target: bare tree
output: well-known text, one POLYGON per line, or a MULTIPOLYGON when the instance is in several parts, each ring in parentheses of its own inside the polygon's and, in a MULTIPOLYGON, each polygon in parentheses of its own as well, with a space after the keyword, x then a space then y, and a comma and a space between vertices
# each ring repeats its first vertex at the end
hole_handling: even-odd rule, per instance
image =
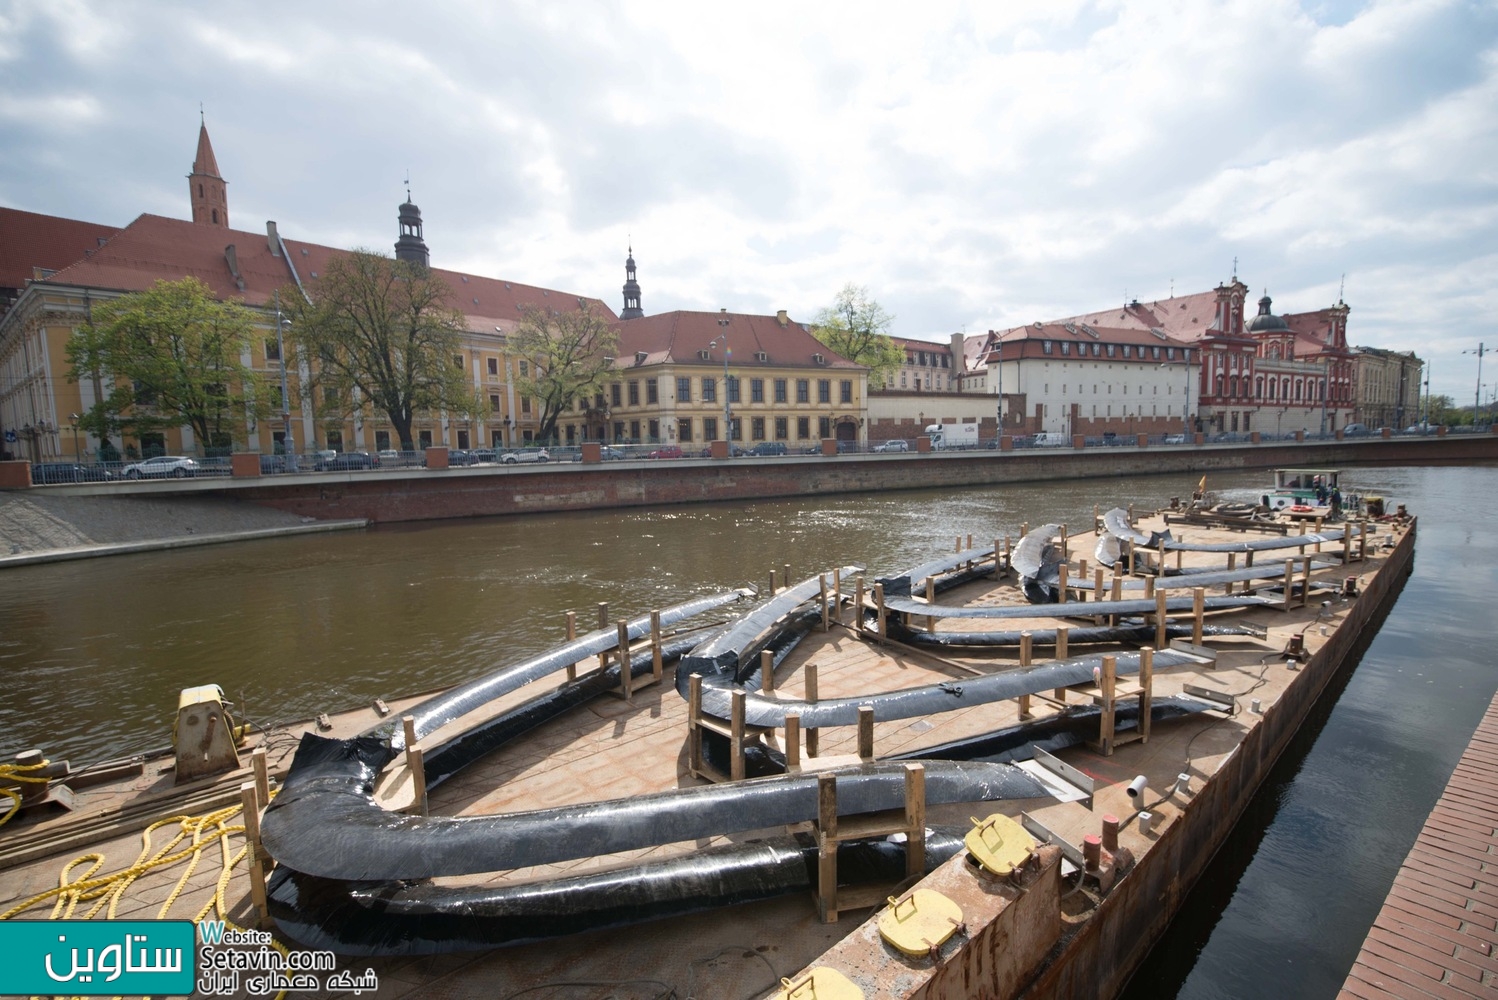
POLYGON ((556 442, 558 418, 576 400, 581 400, 587 407, 612 377, 620 337, 607 318, 589 304, 576 310, 563 312, 537 307, 524 307, 521 322, 510 342, 512 350, 528 361, 529 372, 516 380, 519 391, 539 403, 539 440, 556 442))

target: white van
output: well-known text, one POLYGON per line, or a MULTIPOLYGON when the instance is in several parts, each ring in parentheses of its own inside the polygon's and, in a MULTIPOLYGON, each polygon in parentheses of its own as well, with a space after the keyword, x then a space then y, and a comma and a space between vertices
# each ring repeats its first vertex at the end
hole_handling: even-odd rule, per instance
POLYGON ((1051 432, 1040 432, 1035 435, 1033 443, 1037 447, 1058 447, 1070 445, 1071 441, 1069 436, 1061 433, 1051 432))

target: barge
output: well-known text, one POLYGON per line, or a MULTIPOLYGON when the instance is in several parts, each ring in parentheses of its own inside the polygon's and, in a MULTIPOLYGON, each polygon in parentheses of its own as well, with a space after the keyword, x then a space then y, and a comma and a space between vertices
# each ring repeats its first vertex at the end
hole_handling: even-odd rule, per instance
MULTIPOLYGON (((1025 530, 975 546, 972 537, 921 568, 882 577, 851 567, 815 568, 798 584, 789 569, 750 608, 700 630, 637 619, 584 636, 559 655, 505 669, 465 689, 333 719, 300 735, 303 764, 293 768, 286 734, 269 745, 261 791, 240 788, 241 773, 195 782, 250 794, 248 865, 236 870, 224 915, 245 926, 275 926, 288 946, 328 950, 379 980, 378 996, 423 995, 437 978, 448 991, 505 995, 551 984, 635 981, 745 995, 810 995, 837 977, 869 996, 1114 996, 1143 957, 1323 688, 1392 602, 1413 557, 1414 520, 1296 526, 1274 539, 1254 539, 1117 511, 1080 531, 1045 525, 1047 603, 1029 604, 1013 556, 1025 530), (879 925, 909 920, 937 895, 960 911, 962 929, 913 952, 881 934, 879 925), (354 748, 358 762, 336 803, 317 767, 331 745, 354 748), (987 837, 1024 845, 1007 872, 974 864, 987 837), (492 838, 524 823, 540 849, 483 856, 492 838), (963 755, 988 767, 954 784, 941 776, 963 755), (389 848, 376 847, 351 804, 396 837, 389 848), (800 804, 775 811, 764 804, 777 782, 800 804), (634 811, 598 805, 645 796, 653 805, 634 811), (685 655, 671 679, 668 650, 685 655), (852 885, 852 867, 877 884, 852 885), (884 789, 860 799, 860 781, 884 789), (604 807, 591 827, 578 817, 604 807)), ((163 791, 167 767, 151 765, 112 806, 74 802, 74 814, 0 833, 34 845, 7 872, 6 906, 56 885, 57 845, 85 843, 80 827, 163 791)), ((180 893, 189 908, 204 901, 207 882, 180 893)), ((152 886, 144 916, 167 894, 152 886)))

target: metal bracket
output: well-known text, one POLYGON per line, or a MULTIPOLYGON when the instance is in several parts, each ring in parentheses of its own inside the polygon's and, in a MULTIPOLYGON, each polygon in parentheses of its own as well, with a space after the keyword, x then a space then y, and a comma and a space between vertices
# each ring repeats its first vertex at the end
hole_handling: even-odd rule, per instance
POLYGON ((1064 858, 1080 869, 1084 869, 1086 863, 1083 855, 1080 850, 1051 831, 1027 812, 1021 812, 1021 824, 1040 841, 1057 846, 1061 851, 1064 858))
POLYGON ((1211 704, 1214 708, 1231 716, 1237 714, 1238 708, 1236 701, 1220 692, 1194 685, 1183 685, 1183 694, 1199 698, 1211 704))

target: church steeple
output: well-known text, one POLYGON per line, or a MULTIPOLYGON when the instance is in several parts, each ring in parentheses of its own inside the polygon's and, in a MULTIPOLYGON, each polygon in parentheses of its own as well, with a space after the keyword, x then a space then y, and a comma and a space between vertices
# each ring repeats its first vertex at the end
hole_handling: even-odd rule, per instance
POLYGON ((400 234, 395 244, 395 255, 398 260, 407 261, 425 267, 429 266, 429 250, 422 237, 422 222, 419 208, 412 202, 408 183, 406 200, 399 208, 399 222, 400 234))
POLYGON ((632 253, 632 244, 628 251, 626 262, 626 281, 623 287, 624 307, 620 315, 621 319, 626 320, 643 317, 644 313, 641 307, 641 290, 636 278, 636 265, 632 253))
POLYGON ((224 228, 229 228, 226 183, 221 176, 206 128, 206 121, 200 121, 200 131, 192 173, 188 175, 193 223, 224 228))

